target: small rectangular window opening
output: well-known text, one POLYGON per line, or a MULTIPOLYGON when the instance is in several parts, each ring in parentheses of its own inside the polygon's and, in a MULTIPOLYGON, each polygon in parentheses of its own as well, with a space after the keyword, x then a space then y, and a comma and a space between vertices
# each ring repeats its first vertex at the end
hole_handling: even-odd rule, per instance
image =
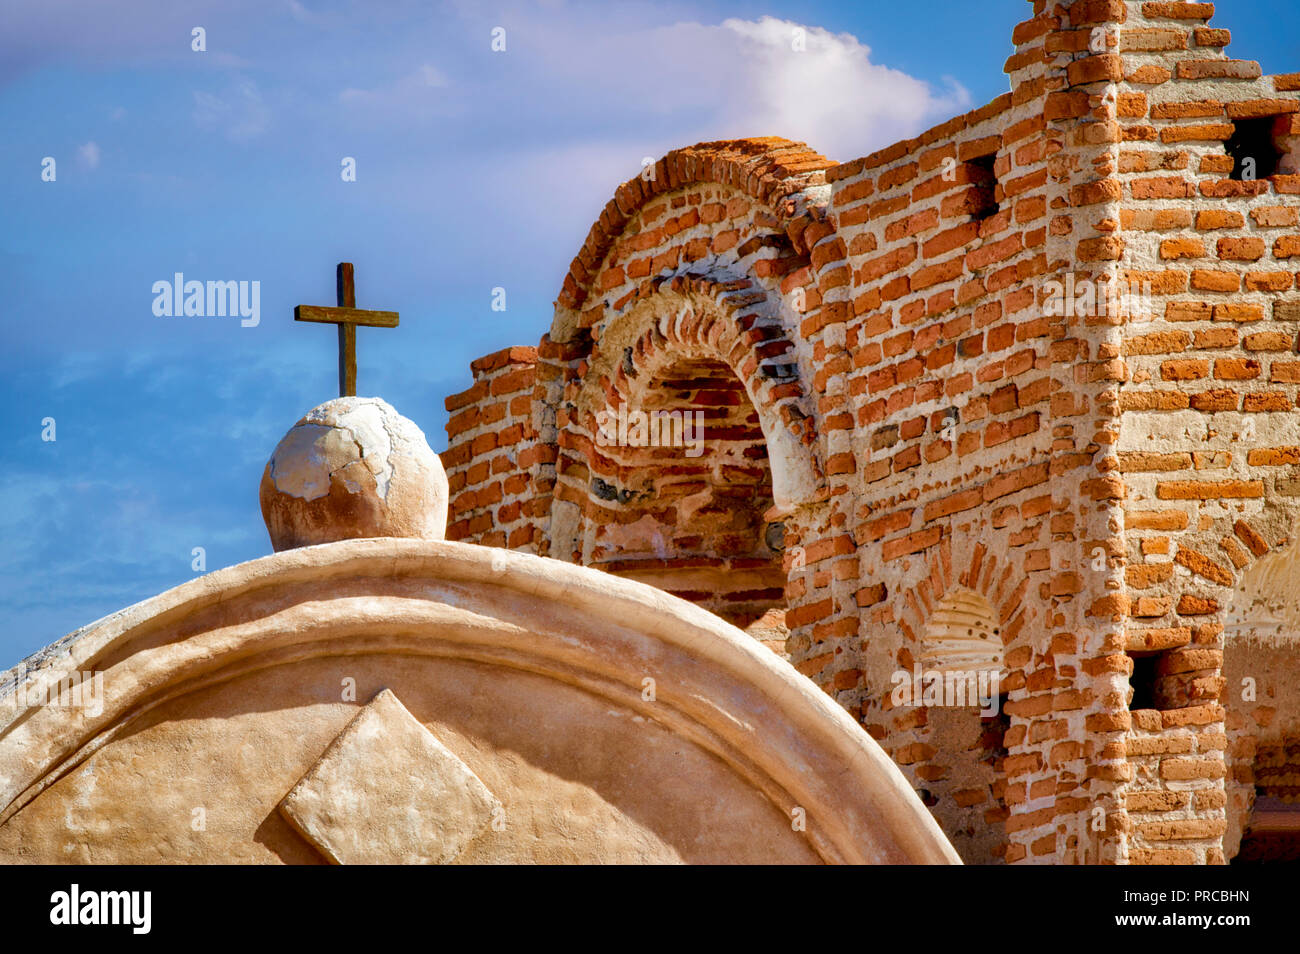
POLYGON ((997 177, 994 168, 997 154, 991 153, 970 159, 967 164, 969 168, 972 182, 976 189, 977 203, 972 213, 974 220, 983 220, 999 212, 999 205, 996 198, 997 177))
POLYGON ((1258 118, 1234 120, 1234 132, 1225 143, 1225 150, 1235 163, 1229 178, 1239 181, 1264 179, 1277 174, 1281 153, 1274 132, 1276 116, 1266 116, 1258 118))
POLYGON ((1129 706, 1130 711, 1145 709, 1158 709, 1156 689, 1158 659, 1161 654, 1157 653, 1129 653, 1134 665, 1130 678, 1130 685, 1134 691, 1129 706))

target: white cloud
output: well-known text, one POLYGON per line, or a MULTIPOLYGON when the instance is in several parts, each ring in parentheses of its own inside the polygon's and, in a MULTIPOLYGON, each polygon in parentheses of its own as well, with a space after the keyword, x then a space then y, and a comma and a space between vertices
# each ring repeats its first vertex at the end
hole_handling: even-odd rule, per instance
POLYGON ((873 60, 873 51, 852 35, 770 16, 751 20, 734 18, 711 24, 648 16, 643 6, 572 6, 557 12, 519 6, 501 14, 512 41, 506 53, 488 54, 487 20, 468 16, 459 33, 482 40, 481 51, 452 51, 438 68, 423 61, 417 47, 410 49, 399 79, 385 83, 353 83, 337 95, 350 120, 374 125, 449 116, 474 116, 467 129, 492 128, 492 150, 582 148, 628 150, 633 167, 646 155, 704 140, 776 135, 804 142, 835 160, 846 161, 915 134, 972 106, 970 93, 952 79, 937 86, 873 60))
POLYGON ((676 146, 704 140, 774 135, 802 141, 832 158, 845 162, 915 133, 971 107, 969 92, 952 80, 943 91, 903 72, 871 61, 871 49, 851 35, 769 16, 756 20, 729 19, 713 26, 684 21, 666 27, 630 28, 611 36, 607 25, 588 23, 592 37, 554 36, 537 41, 548 71, 560 73, 568 83, 582 82, 593 98, 583 106, 591 116, 627 117, 640 128, 657 128, 670 118, 676 146), (582 57, 571 56, 575 46, 590 51, 582 57), (601 76, 599 85, 590 84, 590 76, 601 76))
POLYGON ((299 22, 306 24, 315 23, 318 18, 301 3, 297 0, 286 0, 286 5, 289 10, 292 17, 299 22))
POLYGON ((361 109, 372 114, 394 112, 425 115, 435 112, 445 112, 449 103, 445 95, 436 91, 447 89, 452 85, 445 73, 432 64, 424 63, 391 85, 369 89, 348 87, 341 91, 338 97, 340 104, 361 109))
POLYGON ((429 64, 423 64, 416 72, 417 82, 428 87, 444 87, 449 85, 449 81, 443 73, 435 67, 429 64))
POLYGON ((487 190, 480 198, 487 221, 506 222, 519 235, 567 237, 559 256, 572 255, 618 184, 638 174, 643 158, 702 141, 775 135, 802 142, 836 161, 849 161, 921 131, 971 107, 969 92, 954 82, 942 91, 915 77, 872 61, 870 49, 852 36, 765 16, 757 20, 730 19, 716 25, 683 22, 661 27, 599 25, 589 18, 554 28, 540 21, 515 26, 538 54, 520 72, 527 89, 512 93, 511 114, 529 116, 535 125, 516 139, 497 138, 493 150, 475 162, 484 182, 536 182, 528 203, 519 203, 512 189, 487 190), (575 88, 583 90, 582 113, 590 120, 567 120, 575 88), (795 29, 803 29, 803 52, 793 49, 795 29), (559 130, 547 136, 549 122, 559 130))
POLYGON ((760 135, 780 135, 804 141, 836 159, 847 160, 914 133, 971 106, 967 90, 951 80, 948 89, 938 93, 926 83, 903 72, 871 62, 871 49, 848 33, 834 34, 824 29, 765 16, 756 22, 729 18, 718 27, 675 26, 689 42, 702 31, 712 47, 713 66, 730 86, 728 111, 733 129, 746 122, 760 135))
POLYGON ((194 91, 195 108, 193 119, 200 128, 218 130, 234 141, 246 141, 264 133, 269 126, 271 114, 256 84, 249 80, 241 80, 223 96, 201 91, 194 91))
POLYGON ((99 146, 93 140, 78 147, 78 157, 81 163, 86 167, 90 169, 94 169, 98 167, 101 156, 101 151, 99 146))

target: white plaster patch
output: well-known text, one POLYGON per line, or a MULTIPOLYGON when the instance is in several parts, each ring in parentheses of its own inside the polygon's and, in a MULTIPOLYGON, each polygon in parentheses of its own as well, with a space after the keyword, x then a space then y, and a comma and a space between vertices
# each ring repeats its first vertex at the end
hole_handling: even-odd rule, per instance
POLYGON ((1117 449, 1121 451, 1139 451, 1156 452, 1166 450, 1184 450, 1192 443, 1204 441, 1208 414, 1189 410, 1157 413, 1127 412, 1123 420, 1117 449))
POLYGON ((379 495, 386 499, 393 470, 391 460, 393 441, 388 427, 389 418, 384 409, 374 404, 366 404, 345 412, 339 419, 339 425, 351 431, 363 453, 363 462, 375 477, 379 495))
POLYGON ((271 458, 271 477, 277 489, 283 493, 309 500, 320 498, 329 494, 330 475, 339 457, 348 454, 341 442, 351 439, 333 427, 303 423, 292 428, 278 444, 271 458))
POLYGON ((1300 630, 1300 563, 1300 546, 1293 544, 1286 549, 1263 556, 1243 574, 1240 584, 1226 608, 1224 619, 1225 638, 1231 639, 1252 636, 1265 642, 1291 645, 1300 630))
POLYGON ((363 467, 374 477, 377 493, 381 499, 387 499, 394 472, 394 455, 403 453, 417 459, 428 443, 419 428, 401 416, 387 403, 375 398, 340 398, 315 408, 281 440, 271 458, 271 477, 277 489, 285 494, 310 500, 328 495, 332 476, 338 476, 349 493, 364 493, 366 485, 356 467, 363 467))

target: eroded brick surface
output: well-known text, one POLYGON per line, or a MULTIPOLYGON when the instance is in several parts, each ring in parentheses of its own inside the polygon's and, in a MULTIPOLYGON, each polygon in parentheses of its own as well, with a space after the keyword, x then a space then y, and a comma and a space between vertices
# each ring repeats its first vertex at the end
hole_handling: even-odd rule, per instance
POLYGON ((1300 584, 1288 571, 1300 490, 1300 358, 1300 82, 1230 57, 1210 4, 1037 1, 1006 65, 1012 92, 915 138, 839 165, 781 138, 707 143, 675 151, 615 192, 565 276, 551 329, 537 348, 512 348, 475 361, 473 387, 449 399, 450 538, 527 550, 651 581, 746 626, 761 618, 766 643, 783 612, 788 658, 853 713, 898 761, 968 862, 1220 863, 1236 854, 1256 801, 1295 801, 1288 773, 1300 736, 1300 707, 1282 701, 1300 668, 1286 641, 1300 633, 1300 619, 1278 607, 1300 584), (996 718, 967 709, 893 705, 890 680, 935 655, 936 622, 960 606, 996 634, 1003 700, 996 718), (703 414, 703 451, 601 442, 601 415, 622 408, 703 414))

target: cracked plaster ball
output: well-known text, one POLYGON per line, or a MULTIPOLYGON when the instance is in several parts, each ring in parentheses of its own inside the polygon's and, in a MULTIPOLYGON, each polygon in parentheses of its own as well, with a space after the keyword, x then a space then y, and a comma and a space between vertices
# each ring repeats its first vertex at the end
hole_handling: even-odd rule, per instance
POLYGON ((276 447, 262 475, 259 494, 263 516, 275 551, 352 538, 385 537, 444 539, 449 491, 444 469, 419 427, 379 398, 342 397, 317 406, 293 426, 276 447))

